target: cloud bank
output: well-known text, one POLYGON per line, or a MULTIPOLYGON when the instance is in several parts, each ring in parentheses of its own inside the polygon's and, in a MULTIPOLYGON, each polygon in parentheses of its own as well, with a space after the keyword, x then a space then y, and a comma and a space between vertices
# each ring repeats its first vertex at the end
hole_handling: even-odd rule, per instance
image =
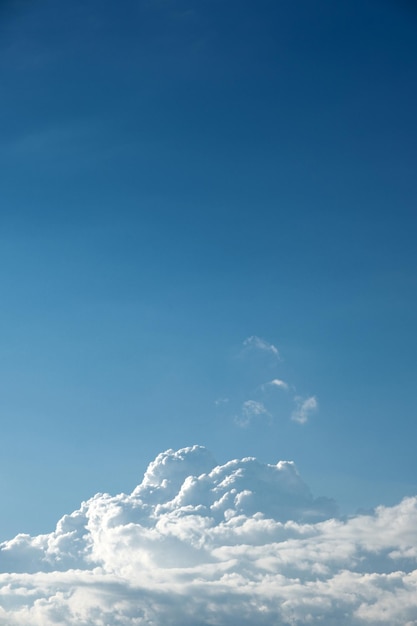
POLYGON ((0 624, 10 626, 50 626, 54 625, 107 626, 230 626, 267 626, 320 624, 354 626, 364 625, 417 626, 417 498, 407 498, 395 507, 380 507, 373 513, 339 520, 334 502, 326 498, 314 498, 292 462, 284 461, 268 466, 251 457, 218 465, 206 448, 195 446, 160 454, 149 466, 142 481, 131 494, 98 494, 61 519, 52 533, 35 537, 22 534, 0 545, 0 624))

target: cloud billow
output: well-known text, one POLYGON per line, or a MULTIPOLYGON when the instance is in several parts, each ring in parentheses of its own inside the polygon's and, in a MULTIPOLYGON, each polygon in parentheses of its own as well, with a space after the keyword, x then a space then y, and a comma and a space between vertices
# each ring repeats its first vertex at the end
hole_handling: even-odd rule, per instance
POLYGON ((54 625, 109 626, 140 625, 173 626, 244 625, 270 626, 316 624, 413 626, 417 625, 417 498, 407 498, 395 507, 380 507, 372 514, 355 516, 346 520, 339 519, 334 501, 326 498, 314 498, 292 462, 284 461, 269 466, 249 457, 219 465, 205 448, 195 446, 177 451, 167 450, 152 461, 140 485, 130 494, 98 494, 82 504, 79 510, 60 519, 54 532, 36 537, 21 535, 0 545, 0 624, 10 626, 50 626, 54 625))

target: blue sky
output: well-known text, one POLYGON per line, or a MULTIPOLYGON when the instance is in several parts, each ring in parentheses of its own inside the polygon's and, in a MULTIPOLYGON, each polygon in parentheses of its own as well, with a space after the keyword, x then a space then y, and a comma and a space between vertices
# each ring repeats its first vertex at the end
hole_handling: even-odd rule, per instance
POLYGON ((250 454, 265 462, 294 459, 316 495, 333 496, 345 511, 391 503, 416 492, 416 299, 417 13, 412 3, 368 0, 332 1, 124 1, 123 6, 106 1, 42 2, 4 2, 0 11, 1 169, 0 251, 1 308, 0 411, 2 425, 0 487, 3 504, 0 539, 20 532, 47 532, 58 517, 95 492, 133 489, 148 464, 160 450, 198 444, 207 446, 221 462, 250 454), (311 397, 317 402, 304 424, 290 418, 311 397), (289 389, 265 385, 273 380, 284 380, 289 389))

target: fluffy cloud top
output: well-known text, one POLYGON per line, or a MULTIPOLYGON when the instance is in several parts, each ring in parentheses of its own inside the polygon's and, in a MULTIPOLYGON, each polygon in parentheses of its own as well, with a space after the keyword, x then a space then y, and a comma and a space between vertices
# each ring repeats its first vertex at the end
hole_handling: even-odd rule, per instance
POLYGON ((59 521, 54 532, 39 536, 20 535, 0 545, 0 624, 10 626, 49 626, 56 625, 105 626, 143 625, 166 626, 302 625, 311 624, 417 626, 417 498, 407 498, 395 507, 380 507, 372 514, 339 520, 333 500, 313 497, 292 462, 284 461, 267 466, 250 457, 218 465, 206 448, 195 446, 162 453, 150 464, 141 484, 130 494, 98 494, 59 521))

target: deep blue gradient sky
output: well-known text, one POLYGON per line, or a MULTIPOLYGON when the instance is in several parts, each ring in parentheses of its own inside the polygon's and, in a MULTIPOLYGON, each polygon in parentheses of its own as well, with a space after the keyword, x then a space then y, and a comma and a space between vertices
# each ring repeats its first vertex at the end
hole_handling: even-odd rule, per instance
POLYGON ((75 0, 70 3, 43 1, 2 2, 0 13, 1 208, 0 213, 0 410, 1 422, 0 491, 3 504, 0 540, 20 532, 47 532, 58 518, 97 491, 131 490, 158 451, 199 443, 208 447, 221 462, 249 454, 266 462, 292 458, 316 494, 336 497, 343 510, 394 502, 417 491, 417 419, 415 402, 417 285, 416 207, 417 193, 417 11, 412 3, 383 0, 258 0, 123 0, 75 0), (319 407, 304 425, 290 419, 295 397, 316 397, 319 407), (262 402, 269 410, 242 428, 236 418, 247 400, 262 402), (244 340, 254 335, 277 347, 280 359, 265 349, 242 350, 244 340), (291 392, 265 390, 260 387, 276 377, 289 383, 291 392))

